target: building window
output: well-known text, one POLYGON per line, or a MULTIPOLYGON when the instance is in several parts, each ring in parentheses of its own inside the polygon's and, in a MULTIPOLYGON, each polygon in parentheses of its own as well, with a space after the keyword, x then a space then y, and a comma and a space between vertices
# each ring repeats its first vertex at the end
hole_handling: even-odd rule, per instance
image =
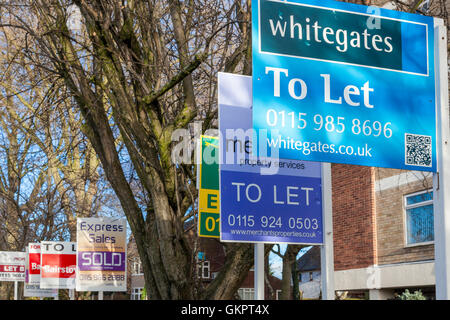
POLYGON ((433 203, 433 192, 429 189, 428 191, 420 192, 405 196, 406 227, 406 239, 407 245, 423 244, 424 243, 434 241, 434 226, 433 203))
POLYGON ((141 300, 143 288, 141 287, 133 287, 131 291, 131 300, 141 300))
POLYGON ((430 1, 428 0, 423 0, 421 4, 419 5, 418 10, 419 12, 417 13, 427 13, 429 11, 430 7, 430 1))
POLYGON ((210 274, 210 262, 208 261, 202 261, 198 263, 198 277, 201 278, 205 279, 209 279, 211 275, 210 274))
POLYGON ((254 288, 242 288, 238 289, 238 294, 241 300, 254 300, 254 288))
POLYGON ((308 272, 304 272, 300 274, 300 282, 308 282, 309 280, 309 274, 308 272))
POLYGON ((142 275, 143 273, 142 263, 141 263, 140 259, 136 258, 134 258, 132 264, 132 275, 142 275))
POLYGON ((277 288, 276 293, 276 300, 280 300, 280 295, 281 297, 282 290, 278 290, 277 288))

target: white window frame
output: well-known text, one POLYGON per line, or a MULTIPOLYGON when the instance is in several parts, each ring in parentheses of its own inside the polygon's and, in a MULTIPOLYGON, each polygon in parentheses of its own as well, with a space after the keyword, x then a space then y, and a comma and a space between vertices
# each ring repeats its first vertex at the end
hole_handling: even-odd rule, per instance
POLYGON ((425 0, 419 5, 418 9, 426 13, 430 10, 430 2, 429 0, 425 0))
POLYGON ((210 261, 208 260, 202 262, 202 278, 207 279, 209 279, 211 277, 210 266, 210 261), (206 275, 205 273, 206 270, 206 275))
POLYGON ((143 275, 143 271, 142 264, 139 258, 134 258, 132 262, 132 275, 135 276, 143 275))
MULTIPOLYGON (((404 230, 404 247, 413 247, 420 246, 429 245, 434 243, 434 241, 435 240, 416 243, 408 243, 408 228, 407 223, 408 219, 407 214, 408 209, 411 209, 428 205, 433 205, 433 216, 434 214, 434 206, 433 201, 434 195, 433 193, 433 198, 431 200, 427 200, 422 202, 410 205, 407 204, 407 198, 421 194, 433 192, 433 189, 427 189, 429 190, 424 190, 416 192, 409 194, 405 194, 403 197, 403 202, 404 212, 403 216, 404 224, 403 228, 404 230)), ((434 225, 433 228, 434 230, 434 225)))
POLYGON ((133 300, 141 300, 142 297, 143 287, 133 287, 131 288, 131 292, 130 299, 133 300))
POLYGON ((204 260, 206 261, 198 261, 197 270, 198 278, 206 279, 210 279, 211 275, 210 261, 208 260, 204 260))
POLYGON ((240 296, 241 300, 254 300, 255 294, 254 288, 239 288, 238 291, 238 295, 240 296))
POLYGON ((300 272, 300 281, 301 283, 305 283, 310 281, 309 278, 310 276, 308 271, 303 271, 305 272, 300 272))
POLYGON ((276 291, 276 300, 280 300, 280 296, 282 292, 282 290, 278 289, 276 291))

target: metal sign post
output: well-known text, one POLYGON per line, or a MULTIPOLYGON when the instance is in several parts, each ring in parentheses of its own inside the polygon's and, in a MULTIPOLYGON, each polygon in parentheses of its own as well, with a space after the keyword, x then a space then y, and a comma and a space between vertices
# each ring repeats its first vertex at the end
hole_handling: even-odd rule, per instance
POLYGON ((437 76, 437 85, 436 89, 437 95, 437 112, 438 172, 433 175, 434 199, 435 259, 436 300, 450 300, 450 200, 448 197, 450 194, 449 186, 450 178, 450 150, 448 145, 450 140, 449 125, 448 81, 447 46, 447 41, 446 28, 443 23, 443 19, 435 19, 435 53, 437 76))
POLYGON ((18 281, 14 281, 14 300, 18 300, 18 281))
POLYGON ((254 258, 254 282, 255 300, 264 300, 264 243, 255 243, 254 246, 255 253, 254 258))
POLYGON ((322 163, 322 202, 324 235, 323 236, 324 242, 321 248, 321 282, 322 300, 335 300, 334 281, 334 259, 333 232, 332 209, 332 192, 331 169, 331 163, 322 163))

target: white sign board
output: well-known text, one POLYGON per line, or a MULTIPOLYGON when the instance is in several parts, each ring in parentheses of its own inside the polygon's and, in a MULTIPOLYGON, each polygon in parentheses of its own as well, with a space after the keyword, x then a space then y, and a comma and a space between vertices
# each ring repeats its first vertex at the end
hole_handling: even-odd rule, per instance
POLYGON ((26 252, 14 252, 2 251, 0 254, 0 281, 25 281, 25 264, 26 252))
POLYGON ((41 243, 41 269, 40 288, 45 289, 75 289, 76 261, 76 242, 45 241, 41 243))
POLYGON ((76 291, 126 291, 127 284, 126 267, 126 230, 126 220, 122 219, 100 218, 77 218, 77 266, 76 291))
POLYGON ((27 284, 25 282, 24 287, 24 297, 40 297, 38 298, 50 297, 57 298, 58 294, 58 289, 41 289, 39 285, 27 284))

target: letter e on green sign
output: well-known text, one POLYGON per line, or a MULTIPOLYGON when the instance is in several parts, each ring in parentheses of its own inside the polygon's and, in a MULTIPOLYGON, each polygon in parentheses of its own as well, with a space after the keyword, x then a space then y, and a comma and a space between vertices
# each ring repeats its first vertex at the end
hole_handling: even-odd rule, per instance
POLYGON ((198 235, 201 237, 207 237, 220 238, 219 220, 220 218, 219 211, 219 167, 218 160, 219 154, 218 150, 219 144, 219 140, 217 137, 201 136, 199 145, 201 149, 200 154, 201 160, 199 174, 199 207, 198 230, 198 235))

